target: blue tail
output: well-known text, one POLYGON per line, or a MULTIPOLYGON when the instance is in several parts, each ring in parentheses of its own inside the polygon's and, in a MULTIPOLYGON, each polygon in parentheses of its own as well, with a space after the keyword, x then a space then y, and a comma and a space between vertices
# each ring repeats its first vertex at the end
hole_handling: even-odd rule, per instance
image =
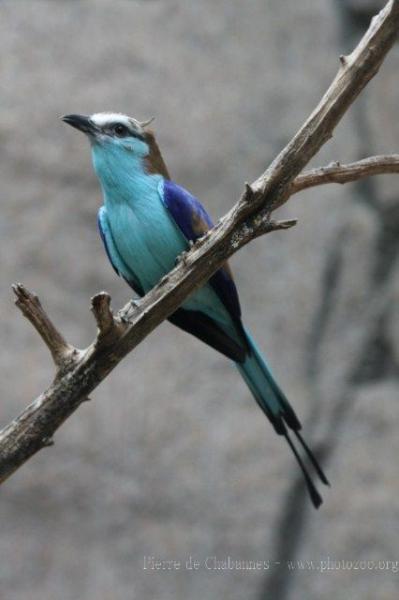
POLYGON ((312 502, 317 509, 322 504, 322 499, 315 487, 302 459, 292 441, 287 430, 292 430, 321 481, 325 484, 330 485, 315 457, 303 439, 300 432, 302 426, 284 394, 277 384, 266 362, 249 333, 245 331, 250 351, 244 363, 236 363, 237 367, 260 407, 269 419, 278 434, 285 437, 302 471, 312 502))

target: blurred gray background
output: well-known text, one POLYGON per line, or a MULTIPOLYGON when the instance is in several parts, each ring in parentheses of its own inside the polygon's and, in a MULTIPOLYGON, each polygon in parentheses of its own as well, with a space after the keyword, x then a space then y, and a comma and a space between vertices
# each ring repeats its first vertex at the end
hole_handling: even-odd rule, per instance
MULTIPOLYGON (((278 214, 299 219, 298 226, 286 233, 274 233, 249 245, 232 260, 246 320, 303 422, 305 435, 322 459, 333 488, 322 490, 326 502, 319 511, 312 510, 292 455, 259 410, 234 368, 221 356, 165 323, 120 365, 55 436, 55 446, 42 451, 0 488, 0 595, 8 600, 55 598, 61 600, 205 599, 396 599, 398 574, 386 561, 399 561, 398 371, 399 351, 398 177, 389 176, 345 186, 326 186, 297 196, 278 214), (270 561, 262 570, 206 569, 207 556, 223 562, 229 555, 235 561, 270 561), (180 570, 155 572, 144 568, 143 556, 182 562, 180 570), (184 567, 190 556, 201 563, 197 572, 184 567), (340 561, 375 561, 343 569, 340 561)), ((37 335, 14 307, 10 285, 19 280, 38 293, 49 312, 71 343, 84 348, 94 338, 95 326, 89 311, 89 297, 103 288, 111 293, 115 309, 130 299, 129 288, 116 277, 106 259, 96 228, 96 213, 102 198, 91 167, 88 142, 58 120, 60 115, 73 112, 122 111, 141 119, 154 115, 159 140, 174 178, 198 196, 217 219, 238 199, 245 181, 257 177, 310 113, 338 69, 338 55, 350 50, 368 23, 368 11, 382 2, 318 0, 282 0, 15 1, 0 2, 0 123, 1 231, 0 326, 1 422, 3 426, 48 385, 54 372, 49 356, 37 335)), ((369 154, 398 151, 399 52, 396 46, 377 77, 352 108, 314 164, 355 160, 369 154)))

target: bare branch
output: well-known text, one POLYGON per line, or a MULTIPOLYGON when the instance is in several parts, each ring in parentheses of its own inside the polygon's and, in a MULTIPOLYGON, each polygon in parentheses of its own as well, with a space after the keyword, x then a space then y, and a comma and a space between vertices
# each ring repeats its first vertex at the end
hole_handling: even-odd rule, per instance
POLYGON ((259 203, 263 203, 267 199, 266 203, 269 209, 274 209, 287 201, 287 184, 293 180, 328 139, 330 139, 337 124, 348 109, 373 76, 377 73, 387 53, 397 38, 399 27, 399 0, 390 0, 377 16, 373 18, 368 30, 350 55, 346 56, 340 67, 336 76, 316 108, 294 137, 259 178, 251 186, 254 192, 259 198, 259 203))
POLYGON ((54 325, 44 310, 37 295, 33 294, 26 289, 21 283, 11 286, 17 298, 15 302, 16 306, 20 309, 24 316, 28 319, 39 334, 50 351, 53 359, 57 367, 61 367, 70 358, 73 347, 69 345, 61 334, 54 325))
POLYGON ((121 320, 117 320, 114 316, 111 309, 111 298, 107 292, 100 292, 91 299, 91 309, 97 322, 98 330, 96 345, 97 349, 101 347, 102 348, 112 345, 120 337, 128 325, 121 320))
POLYGON ((347 164, 341 164, 336 162, 324 167, 321 167, 310 170, 298 176, 291 185, 290 189, 291 195, 308 188, 330 183, 334 183, 343 184, 371 176, 391 173, 392 174, 399 173, 399 154, 392 154, 369 157, 359 161, 347 164))
MULTIPOLYGON (((178 308, 188 295, 205 283, 214 272, 237 250, 259 235, 294 226, 294 221, 277 222, 270 220, 270 214, 288 199, 292 191, 292 182, 325 142, 330 138, 335 127, 352 102, 378 70, 385 56, 395 40, 399 26, 399 0, 390 0, 378 16, 373 19, 369 29, 353 52, 343 60, 337 75, 317 107, 294 137, 262 175, 251 185, 247 185, 240 200, 211 232, 198 241, 173 270, 135 306, 130 302, 120 311, 117 320, 112 315, 106 295, 94 300, 93 310, 100 330, 97 339, 84 351, 73 350, 73 359, 43 394, 24 410, 22 414, 0 432, 0 482, 7 478, 36 452, 48 444, 57 428, 73 413, 85 398, 131 350, 135 348, 149 333, 178 308), (112 332, 112 344, 102 342, 112 332), (123 323, 123 331, 115 335, 119 323, 123 323)), ((53 353, 55 345, 50 340, 51 325, 45 320, 43 328, 39 319, 29 318, 53 353)), ((71 348, 53 327, 59 346, 71 348)))

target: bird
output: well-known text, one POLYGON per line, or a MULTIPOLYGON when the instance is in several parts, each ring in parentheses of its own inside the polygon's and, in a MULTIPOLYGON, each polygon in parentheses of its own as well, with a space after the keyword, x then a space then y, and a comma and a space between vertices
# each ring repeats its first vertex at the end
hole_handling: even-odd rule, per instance
MULTIPOLYGON (((176 264, 177 258, 187 251, 193 243, 213 227, 213 222, 203 206, 190 192, 172 180, 160 150, 153 130, 149 128, 152 119, 143 122, 121 113, 102 112, 90 115, 70 114, 61 117, 64 122, 85 134, 90 142, 93 166, 102 190, 103 203, 98 212, 97 223, 107 256, 114 269, 139 296, 143 296, 157 284, 176 264)), ((189 296, 169 318, 171 323, 196 337, 234 362, 257 403, 271 423, 276 433, 285 438, 300 468, 312 503, 318 509, 322 500, 310 474, 309 465, 324 485, 329 483, 320 465, 301 434, 301 423, 282 390, 276 381, 269 366, 248 330, 243 325, 239 297, 230 267, 226 262, 205 284, 189 296)))

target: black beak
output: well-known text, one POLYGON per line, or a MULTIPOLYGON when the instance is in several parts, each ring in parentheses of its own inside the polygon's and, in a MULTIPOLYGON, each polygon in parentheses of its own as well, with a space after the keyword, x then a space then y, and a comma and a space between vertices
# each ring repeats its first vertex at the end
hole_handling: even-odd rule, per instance
POLYGON ((97 129, 93 122, 91 121, 89 117, 82 115, 75 114, 66 115, 62 117, 61 116, 61 120, 82 132, 88 134, 92 134, 92 135, 96 133, 97 129))

